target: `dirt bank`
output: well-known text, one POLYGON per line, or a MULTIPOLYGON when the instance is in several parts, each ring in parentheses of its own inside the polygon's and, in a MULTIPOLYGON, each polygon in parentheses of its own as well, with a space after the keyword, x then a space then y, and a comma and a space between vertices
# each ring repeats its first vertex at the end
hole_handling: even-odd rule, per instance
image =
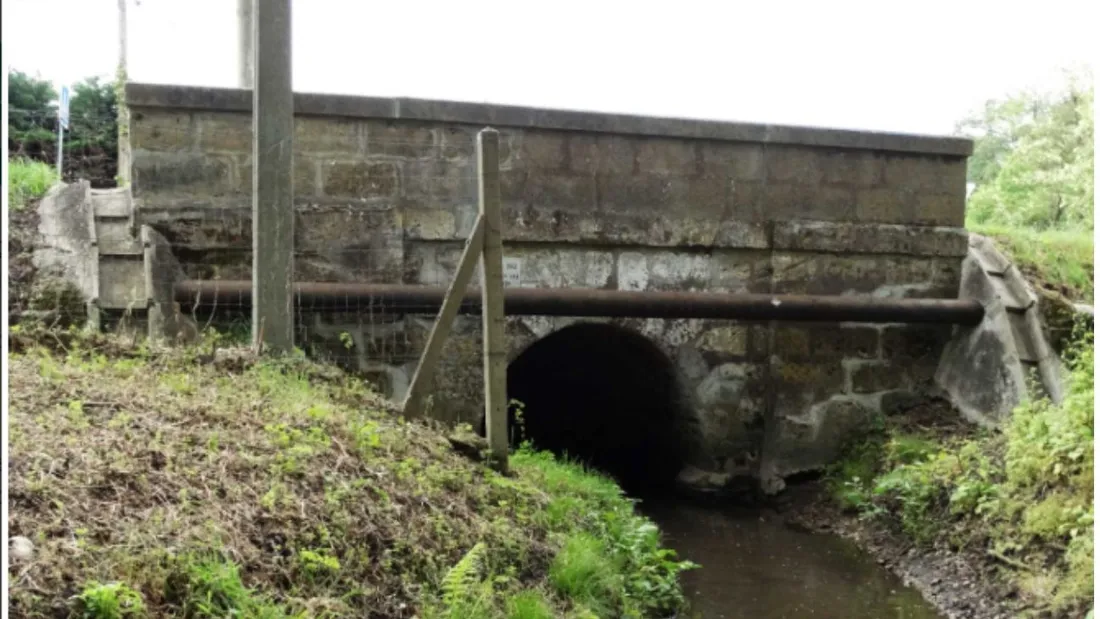
POLYGON ((788 524, 816 532, 837 534, 852 541, 886 567, 916 589, 948 619, 1008 619, 1016 616, 1018 606, 1011 596, 1012 589, 997 578, 997 566, 989 558, 973 553, 958 553, 943 547, 927 550, 918 548, 901 534, 880 523, 861 519, 842 512, 831 500, 823 484, 815 481, 792 487, 789 492, 775 507, 778 514, 788 524))

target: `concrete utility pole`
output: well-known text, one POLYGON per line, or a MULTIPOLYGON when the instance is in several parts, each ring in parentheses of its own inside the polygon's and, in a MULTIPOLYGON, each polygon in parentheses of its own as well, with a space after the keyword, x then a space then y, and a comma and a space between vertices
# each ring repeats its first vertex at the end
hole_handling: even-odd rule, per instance
POLYGON ((294 131, 291 59, 291 0, 256 0, 253 8, 255 49, 254 53, 255 81, 253 89, 253 177, 252 198, 253 258, 253 299, 252 325, 254 345, 276 352, 292 351, 294 321, 292 288, 294 228, 293 194, 293 139, 294 131))
POLYGON ((130 139, 129 111, 125 103, 124 85, 128 79, 128 45, 127 0, 118 0, 119 56, 116 78, 116 83, 118 138, 118 160, 117 179, 120 186, 128 185, 130 181, 131 156, 130 139))
POLYGON ((237 12, 238 16, 238 32, 239 36, 238 47, 238 86, 243 89, 252 89, 254 84, 254 13, 253 0, 238 0, 237 12))

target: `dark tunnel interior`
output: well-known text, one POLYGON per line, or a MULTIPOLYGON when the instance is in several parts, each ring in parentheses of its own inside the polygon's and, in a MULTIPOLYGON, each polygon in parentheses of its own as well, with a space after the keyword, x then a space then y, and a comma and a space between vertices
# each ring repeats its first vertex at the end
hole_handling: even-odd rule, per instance
POLYGON ((523 403, 522 424, 515 424, 515 408, 510 409, 509 432, 513 444, 526 437, 538 448, 569 455, 616 478, 626 491, 635 495, 665 492, 671 485, 683 462, 682 429, 680 422, 678 383, 671 360, 654 344, 641 334, 616 326, 594 323, 580 323, 550 334, 529 347, 507 367, 508 398, 523 403))

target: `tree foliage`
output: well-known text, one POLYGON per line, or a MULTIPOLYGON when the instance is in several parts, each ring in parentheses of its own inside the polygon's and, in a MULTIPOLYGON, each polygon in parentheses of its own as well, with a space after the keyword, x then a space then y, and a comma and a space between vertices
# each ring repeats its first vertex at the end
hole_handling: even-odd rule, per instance
POLYGON ((28 151, 37 153, 56 143, 56 105, 58 94, 49 81, 14 70, 8 73, 9 91, 8 95, 9 117, 8 125, 9 133, 9 152, 29 155, 28 151))
MULTIPOLYGON (((96 185, 113 184, 118 158, 117 94, 114 85, 94 76, 74 84, 70 98, 70 125, 63 142, 66 178, 87 177, 96 185)), ((14 155, 54 165, 56 161, 58 118, 58 93, 49 81, 16 70, 8 73, 9 93, 8 97, 9 115, 9 152, 14 155)))
POLYGON ((969 181, 975 185, 968 207, 973 224, 995 224, 1042 229, 1093 228, 1094 171, 1094 146, 1093 87, 1091 73, 1069 75, 1064 88, 1054 93, 1025 92, 987 102, 983 109, 958 124, 958 132, 975 138, 975 151, 969 162, 969 181))

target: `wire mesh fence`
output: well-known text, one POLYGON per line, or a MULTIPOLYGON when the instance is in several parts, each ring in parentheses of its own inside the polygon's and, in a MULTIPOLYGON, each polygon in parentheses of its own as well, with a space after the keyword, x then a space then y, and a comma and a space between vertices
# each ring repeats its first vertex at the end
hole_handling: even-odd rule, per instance
MULTIPOLYGON (((338 284, 407 284, 445 287, 451 278, 477 212, 477 168, 472 156, 473 134, 466 135, 466 148, 460 154, 455 136, 441 137, 434 131, 367 131, 363 124, 298 118, 294 139, 294 186, 293 281, 338 284)), ((140 207, 139 223, 147 225, 163 238, 164 248, 176 266, 158 273, 168 288, 183 280, 226 282, 216 297, 170 295, 181 313, 193 319, 195 331, 217 330, 235 341, 247 341, 252 333, 253 224, 252 217, 253 169, 251 116, 247 114, 183 114, 135 110, 131 136, 134 153, 132 173, 134 202, 140 207)), ((326 299, 323 308, 294 295, 294 337, 296 345, 312 355, 332 360, 375 379, 392 395, 399 395, 410 379, 440 304, 431 302, 400 304, 363 294, 336 294, 326 299)), ((477 319, 463 318, 458 331, 475 329, 477 319)))

